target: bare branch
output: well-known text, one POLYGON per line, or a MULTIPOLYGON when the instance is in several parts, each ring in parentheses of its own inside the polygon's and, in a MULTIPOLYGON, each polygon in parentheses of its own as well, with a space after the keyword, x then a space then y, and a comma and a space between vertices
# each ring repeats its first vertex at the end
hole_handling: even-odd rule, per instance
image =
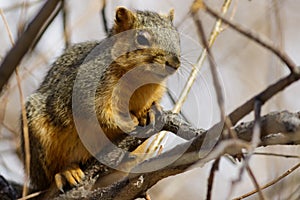
MULTIPOLYGON (((195 81, 198 74, 202 66, 207 55, 207 49, 204 45, 204 48, 196 63, 193 67, 192 71, 189 76, 188 80, 185 85, 183 90, 180 95, 175 106, 174 105, 173 112, 174 112, 178 113, 181 109, 182 106, 185 101, 190 90, 195 81)), ((217 20, 211 32, 207 47, 211 47, 213 45, 221 31, 222 24, 222 20, 217 20)), ((227 12, 231 4, 231 0, 225 0, 222 6, 222 14, 228 13, 227 12)))
MULTIPOLYGON (((70 43, 69 33, 68 35, 67 30, 67 26, 68 10, 68 6, 65 0, 62 0, 62 12, 63 28, 64 38, 65 44, 65 48, 69 47, 70 43)), ((55 18, 54 16, 53 18, 55 18)))
POLYGON ((4 8, 3 9, 4 13, 5 12, 15 11, 16 9, 20 9, 19 8, 24 6, 25 7, 29 7, 42 2, 42 0, 34 0, 36 1, 25 2, 25 3, 23 2, 14 4, 8 7, 4 8))
POLYGON ((220 107, 220 120, 223 121, 225 120, 224 98, 221 85, 218 76, 217 69, 215 61, 209 46, 209 44, 206 38, 202 22, 199 17, 197 13, 192 11, 192 13, 193 19, 197 28, 198 32, 199 35, 202 40, 202 43, 207 52, 208 56, 208 59, 212 75, 213 81, 214 86, 217 98, 219 109, 220 107))
POLYGON ((280 157, 289 158, 295 158, 300 159, 300 156, 298 155, 291 155, 281 154, 275 153, 261 152, 254 152, 253 155, 257 155, 270 156, 280 157))
POLYGON ((253 172, 248 164, 247 163, 246 169, 250 177, 256 188, 256 191, 258 191, 259 198, 262 200, 266 199, 263 194, 262 191, 262 189, 257 180, 253 172))
POLYGON ((213 186, 213 184, 215 173, 218 169, 219 171, 219 168, 220 158, 217 158, 214 162, 211 168, 210 174, 208 180, 208 185, 207 189, 206 200, 210 200, 211 198, 213 186))
POLYGON ((108 26, 106 15, 106 0, 102 0, 101 15, 101 17, 105 33, 108 34, 109 31, 108 26))
MULTIPOLYGON (((29 136, 27 119, 26 114, 24 97, 21 85, 21 79, 19 73, 18 67, 16 67, 15 71, 17 82, 18 90, 20 98, 20 102, 22 114, 23 130, 24 136, 23 134, 25 146, 25 168, 26 174, 23 188, 23 192, 22 196, 26 196, 28 192, 28 190, 27 185, 29 181, 30 169, 30 157, 29 140, 29 136)), ((0 13, 5 24, 5 26, 7 31, 12 45, 14 45, 13 37, 11 31, 9 27, 6 19, 1 9, 0 8, 0 13)))
MULTIPOLYGON (((192 140, 186 143, 181 144, 169 151, 149 160, 135 167, 137 168, 150 169, 158 163, 160 163, 175 156, 177 157, 182 148, 187 148, 187 151, 182 155, 173 163, 159 170, 153 172, 137 174, 130 174, 127 176, 109 186, 96 189, 92 191, 84 190, 87 185, 80 187, 79 191, 86 191, 82 194, 88 194, 85 199, 93 199, 97 198, 102 199, 132 199, 140 196, 160 180, 166 177, 184 172, 187 169, 193 164, 202 165, 225 154, 235 155, 243 148, 249 149, 250 145, 246 141, 252 141, 252 132, 254 124, 254 121, 246 123, 242 123, 235 128, 239 139, 221 140, 207 156, 203 158, 199 158, 199 151, 207 133, 220 130, 215 126, 206 132, 199 131, 202 133, 192 140)), ((285 144, 300 144, 300 117, 299 113, 290 113, 285 111, 283 112, 276 112, 266 115, 261 118, 261 141, 260 145, 285 144), (284 135, 285 140, 281 139, 284 135)), ((80 199, 80 197, 75 198, 74 195, 78 194, 78 188, 73 190, 55 199, 63 199, 67 197, 71 197, 75 199, 80 199)), ((174 126, 171 126, 169 130, 174 130, 174 126)), ((165 126, 165 130, 168 130, 168 126, 165 126)), ((181 128, 177 127, 175 129, 179 130, 181 128)), ((100 178, 97 182, 101 182, 100 178)), ((200 150, 205 152, 205 149, 200 150)))
MULTIPOLYGON (((300 167, 300 163, 296 164, 295 166, 288 170, 283 174, 270 182, 263 186, 262 187, 261 189, 264 189, 269 187, 270 186, 275 184, 287 176, 300 167)), ((234 198, 234 200, 238 200, 243 199, 252 195, 258 192, 256 191, 258 190, 254 190, 241 196, 240 197, 234 198)))
POLYGON ((259 35, 255 32, 250 29, 248 29, 239 24, 232 22, 234 21, 229 20, 208 6, 201 0, 201 7, 198 8, 203 8, 210 14, 214 17, 220 19, 226 24, 230 26, 232 28, 245 36, 250 39, 256 42, 264 47, 269 50, 280 58, 287 66, 290 70, 291 72, 295 72, 299 73, 299 70, 298 70, 296 65, 292 60, 286 53, 287 52, 282 51, 280 47, 277 47, 274 43, 263 37, 259 35))
POLYGON ((291 84, 299 80, 300 78, 300 74, 294 73, 293 73, 271 85, 267 88, 237 108, 232 112, 228 115, 234 125, 245 116, 250 113, 253 109, 255 100, 259 99, 262 105, 267 101, 272 98, 275 94, 281 91, 291 84))
POLYGON ((0 67, 0 92, 2 91, 3 87, 7 82, 16 67, 20 62, 23 57, 29 49, 29 48, 32 44, 36 36, 39 32, 41 28, 52 13, 55 9, 60 1, 61 0, 48 0, 43 7, 29 25, 25 32, 19 38, 14 46, 8 53, 4 59, 0 67))

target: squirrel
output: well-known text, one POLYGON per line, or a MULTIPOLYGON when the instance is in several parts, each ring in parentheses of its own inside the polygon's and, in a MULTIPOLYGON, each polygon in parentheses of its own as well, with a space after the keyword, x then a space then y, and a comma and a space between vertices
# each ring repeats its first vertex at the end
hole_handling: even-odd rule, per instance
MULTIPOLYGON (((40 86, 33 94, 28 97, 25 105, 28 124, 30 153, 30 186, 33 191, 47 189, 53 182, 62 192, 65 185, 75 186, 83 180, 84 174, 80 166, 88 161, 92 156, 83 144, 78 134, 74 120, 72 109, 73 94, 75 89, 74 85, 81 66, 86 63, 88 70, 84 71, 88 76, 79 86, 84 90, 88 88, 89 77, 98 81, 95 95, 89 98, 95 105, 95 111, 97 119, 108 140, 114 141, 138 125, 144 126, 149 119, 148 112, 153 104, 159 103, 165 91, 165 78, 177 70, 180 65, 180 44, 179 35, 173 24, 174 10, 165 15, 150 11, 130 10, 124 7, 117 7, 115 14, 115 21, 106 39, 102 41, 94 41, 75 44, 68 48, 52 65, 40 86), (114 99, 118 103, 124 96, 114 94, 114 90, 121 78, 125 76, 129 71, 139 68, 139 66, 143 66, 136 77, 142 79, 151 78, 155 79, 154 83, 150 82, 135 89, 129 99, 128 108, 133 123, 128 127, 125 119, 124 123, 118 121, 116 117, 115 106, 112 102, 114 99), (94 51, 98 46, 101 46, 100 51, 94 51), (125 127, 126 131, 121 126, 125 127)), ((23 136, 21 140, 22 152, 25 157, 25 146, 23 136)), ((120 89, 125 92, 126 87, 120 89)), ((85 107, 84 103, 80 107, 85 107)))

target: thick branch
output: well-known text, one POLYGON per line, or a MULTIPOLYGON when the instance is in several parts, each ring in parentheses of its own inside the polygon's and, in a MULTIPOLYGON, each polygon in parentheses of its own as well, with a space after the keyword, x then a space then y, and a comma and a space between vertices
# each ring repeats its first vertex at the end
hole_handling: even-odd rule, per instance
POLYGON ((234 125, 245 116, 250 113, 253 109, 255 100, 260 100, 260 101, 262 105, 266 102, 276 94, 284 89, 288 86, 300 79, 300 74, 294 73, 293 73, 271 85, 260 93, 255 96, 249 100, 239 107, 229 114, 229 118, 231 119, 233 125, 234 125))
MULTIPOLYGON (((223 140, 219 141, 212 151, 208 151, 209 149, 202 147, 204 141, 207 133, 215 135, 216 131, 220 131, 220 125, 217 125, 205 132, 200 131, 201 133, 192 140, 177 146, 171 150, 147 161, 135 167, 135 169, 151 169, 167 159, 171 159, 175 157, 179 157, 175 162, 159 170, 147 173, 142 173, 130 174, 124 178, 106 187, 96 189, 92 191, 88 191, 82 192, 83 188, 73 190, 55 199, 62 199, 66 198, 79 199, 83 197, 83 196, 78 197, 78 191, 81 191, 80 194, 84 194, 86 199, 132 199, 141 196, 150 188, 160 180, 169 176, 178 174, 183 172, 195 163, 202 165, 222 155, 227 154, 233 155, 239 153, 243 147, 247 149, 249 143, 245 141, 251 141, 254 123, 253 121, 238 125, 235 129, 237 133, 239 140, 223 140), (182 155, 182 148, 187 148, 187 151, 182 155), (208 154, 203 157, 203 152, 208 154)), ((261 122, 261 145, 286 144, 300 144, 300 114, 285 111, 281 112, 274 112, 262 117, 261 122)), ((190 127, 191 132, 195 130, 194 128, 190 127)), ((180 126, 175 129, 179 130, 180 126)), ((171 130, 174 130, 175 125, 171 130)))

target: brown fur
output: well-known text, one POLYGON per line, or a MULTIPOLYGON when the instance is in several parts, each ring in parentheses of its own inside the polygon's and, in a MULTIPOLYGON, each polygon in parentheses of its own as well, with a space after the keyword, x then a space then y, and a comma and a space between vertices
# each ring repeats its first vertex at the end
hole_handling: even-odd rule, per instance
MULTIPOLYGON (((134 129, 138 124, 145 125, 147 121, 147 113, 152 105, 160 101, 165 91, 165 79, 170 73, 166 73, 166 64, 170 65, 175 71, 179 66, 179 39, 176 33, 171 39, 168 30, 176 31, 172 24, 173 11, 167 17, 153 12, 141 11, 133 12, 124 8, 118 8, 116 12, 116 20, 110 34, 112 36, 130 29, 155 28, 145 35, 153 34, 149 40, 150 48, 139 47, 135 39, 137 32, 127 33, 120 36, 97 57, 96 64, 90 65, 91 69, 87 74, 97 77, 96 80, 100 80, 94 99, 97 119, 109 140, 114 140, 124 133, 121 127, 125 127, 127 132, 134 129), (129 110, 131 120, 124 120, 117 123, 116 117, 122 117, 129 110), (133 88, 131 82, 140 83, 141 87, 133 88), (125 78, 129 79, 118 87, 119 83, 125 78), (138 46, 135 50, 131 51, 132 46, 138 46), (114 60, 107 66, 108 60, 114 60)), ((74 82, 80 66, 100 42, 87 42, 77 44, 66 50, 64 54, 55 62, 37 92, 31 95, 26 104, 29 132, 31 160, 31 183, 34 190, 45 189, 55 180, 59 188, 63 183, 59 180, 62 176, 71 184, 77 181, 74 172, 70 168, 86 162, 91 156, 82 143, 79 137, 73 120, 72 109, 72 95, 74 82), (71 172, 66 177, 66 172, 71 172)), ((83 114, 82 123, 92 127, 95 125, 89 125, 83 114)), ((83 82, 80 86, 85 89, 87 83, 83 82)), ((22 144, 24 154, 24 140, 22 144)))

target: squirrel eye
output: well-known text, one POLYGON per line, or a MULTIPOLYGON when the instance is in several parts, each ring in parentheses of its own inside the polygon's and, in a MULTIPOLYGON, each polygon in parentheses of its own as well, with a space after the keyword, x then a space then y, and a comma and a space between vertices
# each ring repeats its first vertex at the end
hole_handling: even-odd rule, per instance
POLYGON ((150 42, 148 38, 146 37, 150 37, 149 33, 147 32, 139 32, 136 39, 138 44, 144 46, 150 46, 150 42))

